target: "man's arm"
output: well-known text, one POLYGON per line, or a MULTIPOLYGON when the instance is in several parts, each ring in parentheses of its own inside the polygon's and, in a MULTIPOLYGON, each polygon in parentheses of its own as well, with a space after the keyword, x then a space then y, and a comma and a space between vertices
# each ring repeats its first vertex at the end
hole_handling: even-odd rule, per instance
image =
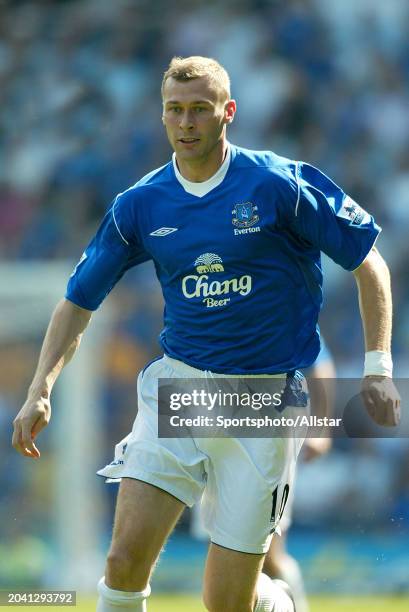
POLYGON ((382 351, 390 354, 391 348, 392 320, 392 302, 390 278, 388 267, 377 249, 373 247, 369 254, 361 265, 353 272, 358 286, 360 311, 364 330, 366 352, 373 351, 382 351))
POLYGON ((41 455, 34 442, 35 437, 48 424, 51 414, 50 395, 54 384, 62 369, 71 359, 80 343, 82 335, 90 320, 92 312, 82 308, 63 298, 58 304, 51 318, 44 340, 34 378, 29 388, 27 398, 23 406, 13 422, 14 428, 12 443, 15 449, 25 456, 37 458, 41 455))
POLYGON ((400 397, 391 379, 392 374, 391 345, 392 323, 392 301, 389 270, 385 262, 376 248, 372 249, 364 262, 353 272, 358 286, 360 311, 363 325, 365 340, 366 359, 362 390, 367 410, 375 422, 381 425, 393 426, 398 424, 400 419, 400 397))

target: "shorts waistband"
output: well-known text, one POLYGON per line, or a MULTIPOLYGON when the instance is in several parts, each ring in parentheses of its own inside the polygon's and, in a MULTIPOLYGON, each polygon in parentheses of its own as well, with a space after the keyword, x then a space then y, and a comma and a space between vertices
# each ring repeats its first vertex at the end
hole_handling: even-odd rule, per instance
POLYGON ((288 373, 272 374, 227 374, 215 373, 209 370, 203 370, 195 368, 181 361, 164 354, 163 358, 165 362, 177 372, 183 373, 185 378, 188 373, 190 378, 202 378, 208 376, 219 378, 286 378, 288 373))

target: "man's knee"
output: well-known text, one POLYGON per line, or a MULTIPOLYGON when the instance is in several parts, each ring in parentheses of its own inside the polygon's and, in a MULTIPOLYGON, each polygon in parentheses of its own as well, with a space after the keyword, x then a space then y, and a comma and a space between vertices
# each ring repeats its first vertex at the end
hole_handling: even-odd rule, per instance
POLYGON ((149 581, 150 575, 162 547, 174 525, 183 510, 184 504, 165 492, 149 484, 140 481, 125 478, 122 481, 118 497, 112 543, 108 554, 105 575, 107 585, 113 589, 135 591, 143 590, 149 581))
POLYGON ((153 564, 151 559, 139 549, 131 551, 118 548, 114 548, 108 553, 106 564, 106 582, 109 587, 120 590, 131 590, 140 591, 145 588, 149 580, 153 564))

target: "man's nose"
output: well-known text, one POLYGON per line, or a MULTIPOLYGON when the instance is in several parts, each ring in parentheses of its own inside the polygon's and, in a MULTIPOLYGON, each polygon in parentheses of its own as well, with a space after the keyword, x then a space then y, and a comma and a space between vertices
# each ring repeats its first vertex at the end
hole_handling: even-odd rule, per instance
POLYGON ((190 111, 185 111, 180 117, 180 128, 185 130, 188 129, 192 129, 193 127, 193 120, 192 115, 190 111))

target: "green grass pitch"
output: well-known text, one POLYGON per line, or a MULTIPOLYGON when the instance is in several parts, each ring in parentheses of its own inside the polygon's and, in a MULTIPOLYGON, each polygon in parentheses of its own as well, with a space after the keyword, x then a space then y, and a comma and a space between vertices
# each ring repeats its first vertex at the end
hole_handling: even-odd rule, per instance
MULTIPOLYGON (((324 596, 315 596, 310 599, 311 612, 407 612, 409 608, 409 597, 384 597, 378 596, 374 597, 324 596)), ((149 599, 148 612, 205 612, 205 608, 198 597, 194 596, 173 595, 154 595, 149 599)), ((96 600, 77 596, 77 607, 60 607, 48 606, 34 607, 34 611, 40 608, 46 611, 61 612, 65 609, 75 612, 95 612, 96 600)), ((16 611, 27 612, 27 606, 11 606, 16 611)))
MULTIPOLYGON (((310 599, 311 612, 407 612, 409 609, 409 597, 377 597, 315 596, 310 599)), ((148 612, 205 612, 205 608, 201 602, 199 597, 192 596, 162 595, 154 595, 149 599, 148 612)), ((80 596, 74 612, 91 612, 95 610, 95 602, 91 600, 83 600, 80 596)), ((59 612, 63 609, 58 608, 59 612)))

